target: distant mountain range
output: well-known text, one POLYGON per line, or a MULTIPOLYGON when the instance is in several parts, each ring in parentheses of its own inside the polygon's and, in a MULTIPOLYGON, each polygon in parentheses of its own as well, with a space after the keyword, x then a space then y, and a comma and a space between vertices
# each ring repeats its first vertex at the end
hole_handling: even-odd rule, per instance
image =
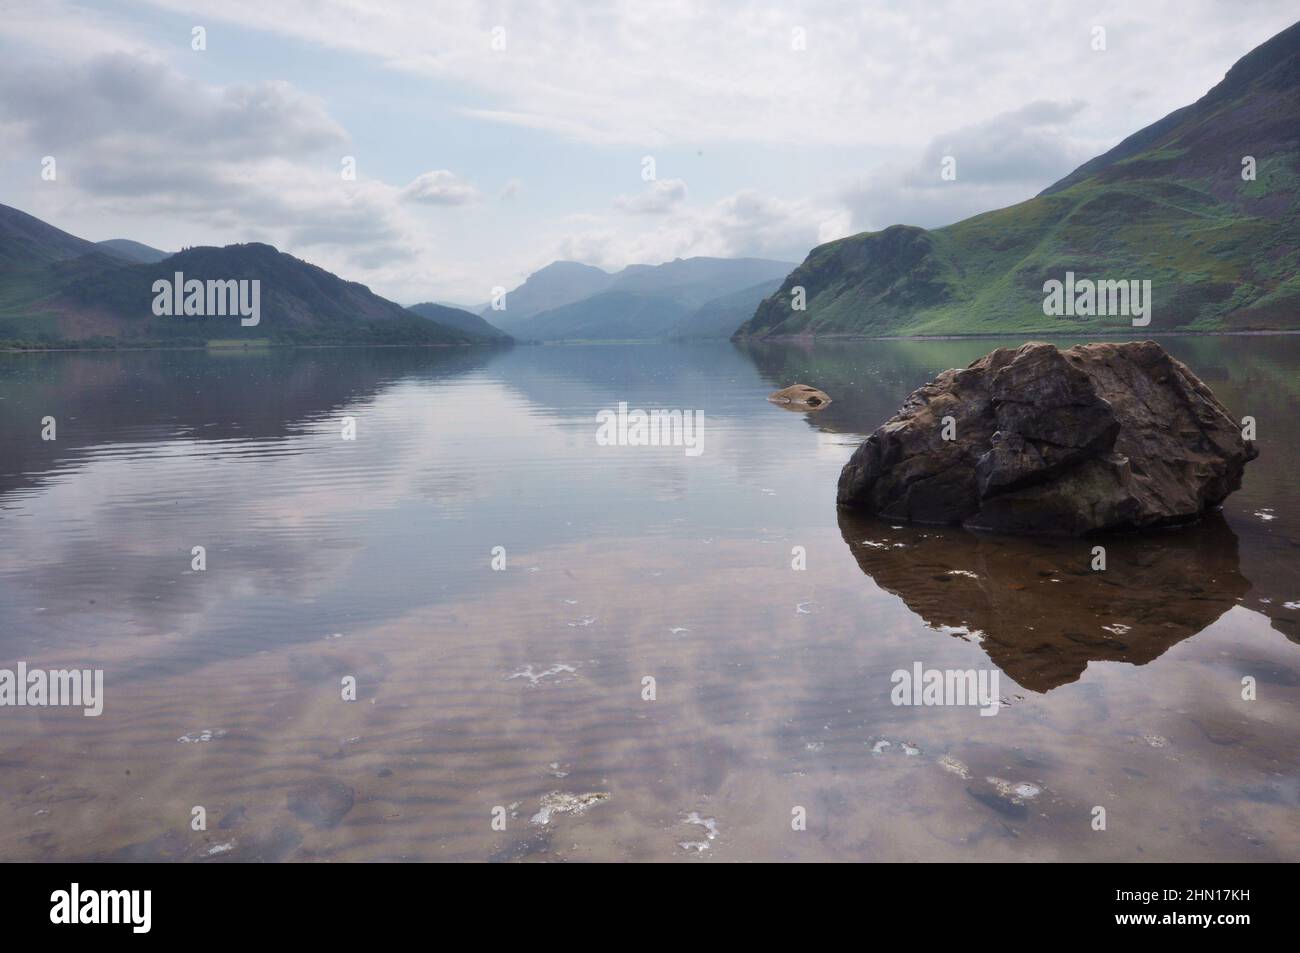
POLYGON ((669 338, 703 340, 728 338, 751 316, 762 301, 777 291, 783 283, 783 277, 777 277, 707 301, 689 315, 687 319, 671 327, 668 334, 669 338))
POLYGON ((1026 202, 933 230, 901 225, 853 236, 815 248, 735 335, 753 339, 814 335, 920 335, 1110 331, 1133 330, 1129 315, 1050 317, 1043 314, 1044 283, 1072 272, 1080 279, 1151 280, 1153 307, 1148 332, 1300 329, 1300 24, 1295 24, 1248 54, 1202 99, 1137 132, 1026 202), (804 288, 806 311, 793 308, 795 287, 804 288))
POLYGON ((405 307, 263 243, 192 247, 172 254, 125 238, 91 243, 18 210, 0 204, 0 346, 192 346, 253 341, 288 344, 426 344, 452 346, 508 343, 515 337, 537 341, 611 340, 724 339, 775 289, 794 264, 760 259, 681 258, 658 266, 632 265, 615 273, 565 260, 540 269, 506 297, 506 310, 483 308, 482 314, 432 301, 405 307), (211 316, 154 314, 155 282, 172 281, 178 272, 186 282, 259 281, 260 316, 246 327, 236 315, 211 316))
POLYGON ((506 294, 506 309, 490 311, 487 305, 480 313, 499 327, 513 334, 531 317, 541 312, 576 302, 608 290, 614 276, 596 267, 571 261, 556 261, 531 274, 523 284, 506 294))
POLYGON ((410 306, 408 310, 434 323, 485 339, 503 342, 510 341, 512 337, 478 315, 456 307, 432 302, 426 302, 410 306))
POLYGON ((631 265, 615 273, 575 262, 557 261, 530 275, 522 285, 506 294, 504 310, 483 309, 482 316, 519 339, 541 341, 610 340, 656 340, 670 338, 728 338, 794 267, 793 263, 750 258, 732 259, 697 257, 671 261, 657 266, 631 265))
POLYGON ((857 336, 1087 333, 1133 331, 1132 313, 1045 314, 1046 284, 1055 281, 1150 283, 1151 320, 1142 332, 1300 330, 1300 22, 1245 55, 1206 96, 1134 134, 1027 201, 933 230, 900 224, 818 246, 799 264, 761 259, 691 258, 608 271, 572 261, 554 261, 505 295, 505 309, 471 311, 429 301, 408 309, 263 243, 191 248, 172 254, 126 239, 91 243, 0 204, 0 342, 22 346, 203 344, 212 341, 466 345, 526 341, 655 340, 727 338, 755 340, 813 336, 857 336), (261 318, 245 328, 237 317, 155 316, 154 282, 177 274, 201 281, 260 280, 261 318))
POLYGON ((189 248, 172 255, 126 239, 92 244, 11 207, 0 205, 0 343, 22 346, 109 346, 204 345, 214 340, 310 344, 399 344, 456 346, 501 343, 509 338, 470 312, 434 305, 407 309, 309 263, 259 243, 189 248), (238 316, 175 316, 154 314, 156 280, 172 281, 178 272, 188 281, 260 281, 258 323, 245 326, 238 316))

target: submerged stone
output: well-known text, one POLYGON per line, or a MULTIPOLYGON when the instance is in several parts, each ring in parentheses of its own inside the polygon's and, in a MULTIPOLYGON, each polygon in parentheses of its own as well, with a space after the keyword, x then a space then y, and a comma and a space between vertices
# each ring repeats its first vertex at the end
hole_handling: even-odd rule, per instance
POLYGON ((294 815, 320 829, 329 829, 337 826, 345 815, 351 811, 355 802, 355 793, 352 788, 336 780, 325 778, 318 778, 301 783, 289 791, 287 797, 287 806, 294 815))
POLYGON ((582 814, 590 807, 611 797, 608 792, 592 792, 577 794, 555 791, 542 796, 538 812, 530 819, 533 825, 548 825, 553 816, 563 814, 582 814))

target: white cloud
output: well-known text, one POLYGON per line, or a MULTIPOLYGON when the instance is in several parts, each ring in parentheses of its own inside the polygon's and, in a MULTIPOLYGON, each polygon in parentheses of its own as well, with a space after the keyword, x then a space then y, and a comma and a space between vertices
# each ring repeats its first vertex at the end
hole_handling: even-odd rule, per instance
POLYGON ((20 144, 57 158, 63 207, 92 206, 98 215, 114 214, 133 219, 163 218, 190 223, 192 230, 182 244, 262 239, 290 252, 331 251, 333 260, 356 269, 380 260, 411 258, 416 224, 401 212, 398 189, 373 180, 344 181, 338 164, 349 139, 320 103, 281 81, 214 87, 187 78, 157 59, 118 51, 58 67, 9 62, 0 67, 0 114, 20 144))
POLYGON ((635 195, 624 195, 616 198, 614 204, 615 208, 633 214, 667 214, 686 200, 687 190, 685 181, 681 179, 662 179, 649 182, 645 191, 635 195))
POLYGON ((402 190, 403 199, 430 205, 442 205, 453 206, 470 204, 479 200, 480 194, 474 186, 461 180, 449 170, 434 170, 420 175, 402 190))
POLYGON ((422 299, 438 288, 478 288, 485 280, 451 258, 444 238, 416 210, 429 205, 463 205, 479 197, 477 191, 445 169, 427 173, 403 188, 361 175, 353 182, 342 177, 341 158, 350 150, 349 137, 319 101, 280 81, 215 86, 190 79, 151 51, 101 52, 54 66, 37 57, 0 61, 0 120, 9 148, 57 158, 58 187, 35 188, 22 206, 57 225, 89 237, 129 237, 164 246, 263 241, 394 298, 422 299), (87 222, 110 222, 108 236, 82 226, 87 222))
POLYGON ((1041 182, 1045 185, 1064 175, 1100 151, 1096 142, 1084 142, 1071 137, 1070 125, 1088 105, 1082 101, 1054 102, 1040 100, 939 136, 932 140, 907 184, 918 187, 935 187, 945 183, 939 174, 943 158, 950 155, 955 161, 956 180, 983 184, 1014 183, 1025 185, 1041 182))
POLYGON ((139 31, 125 24, 122 18, 107 12, 79 5, 71 5, 55 0, 45 0, 40 3, 6 4, 0 22, 0 37, 18 41, 29 50, 44 56, 53 56, 65 63, 110 52, 130 52, 148 56, 152 54, 151 45, 139 31))
POLYGON ((654 264, 680 257, 759 257, 798 262, 816 245, 849 234, 849 211, 832 203, 784 199, 744 190, 702 207, 681 206, 652 220, 654 224, 646 228, 647 218, 633 214, 610 218, 592 215, 571 216, 563 222, 564 234, 555 238, 548 253, 551 258, 578 260, 612 270, 634 263, 654 264))
POLYGON ((200 19, 279 33, 335 50, 360 53, 397 70, 462 84, 483 94, 468 114, 594 143, 650 145, 723 141, 835 145, 919 146, 934 133, 1015 108, 1028 97, 1067 101, 1083 86, 1095 91, 1098 126, 1112 137, 1131 131, 1134 91, 1159 89, 1146 104, 1148 122, 1200 96, 1243 53, 1293 21, 1293 2, 1261 0, 1244 17, 1241 6, 1206 0, 1169 0, 1138 5, 1105 3, 1083 10, 1067 0, 1038 3, 1030 11, 1018 4, 972 4, 963 0, 901 5, 885 1, 832 0, 801 8, 778 2, 652 0, 605 7, 506 0, 486 6, 473 0, 390 0, 381 5, 339 0, 154 0, 200 19), (1090 48, 1093 25, 1107 27, 1108 50, 1102 54, 1090 48), (506 49, 491 48, 492 29, 505 28, 506 49), (806 50, 791 49, 796 26, 808 37, 806 50))
POLYGON ((1072 134, 1072 125, 1088 105, 1076 100, 1064 102, 1038 101, 934 137, 926 148, 908 162, 882 165, 863 178, 844 186, 839 196, 850 211, 854 231, 875 230, 897 223, 936 227, 1028 199, 1110 145, 1072 134), (947 159, 956 178, 944 178, 942 173, 947 159))
MULTIPOLYGON (((1277 0, 1235 6, 1206 0, 1157 0, 1137 6, 1103 0, 1087 10, 1062 0, 1026 7, 949 0, 903 5, 883 0, 830 0, 799 9, 775 0, 654 0, 610 6, 457 0, 156 0, 108 11, 63 0, 8 9, 0 20, 0 136, 5 174, 46 153, 59 158, 58 188, 4 176, 3 199, 88 237, 131 237, 164 247, 257 239, 269 242, 400 300, 481 300, 491 286, 559 256, 613 266, 693 255, 756 255, 799 261, 815 245, 855 230, 903 222, 935 226, 1024 199, 1122 137, 1201 96, 1232 62, 1294 19, 1294 4, 1277 0), (442 168, 403 182, 425 166, 402 168, 394 182, 340 179, 339 159, 353 147, 326 97, 339 93, 339 116, 356 107, 354 76, 370 88, 412 90, 384 105, 390 123, 442 121, 453 127, 442 168), (731 171, 701 164, 686 183, 669 179, 630 196, 618 177, 599 170, 661 146, 743 157, 731 171), (260 31, 261 48, 282 46, 320 99, 277 79, 280 65, 229 53, 232 45, 260 31), (478 132, 486 142, 526 142, 526 164, 497 147, 479 163, 472 145, 478 132), (579 189, 566 178, 575 142, 590 157, 579 189), (188 23, 207 25, 209 53, 189 51, 188 23), (949 153, 959 162, 956 182, 940 181, 937 161, 949 153), (1091 29, 1106 25, 1109 50, 1091 50, 1091 29), (504 184, 488 203, 471 182, 504 184), (506 28, 506 50, 491 49, 492 29, 506 28), (793 28, 805 30, 807 50, 791 49, 793 28)), ((402 133, 378 124, 366 130, 367 148, 388 148, 400 167, 402 133)))
POLYGON ((105 149, 122 155, 142 139, 147 147, 165 141, 169 152, 191 160, 218 161, 237 156, 243 158, 302 156, 329 147, 340 147, 348 140, 345 132, 326 112, 322 103, 279 81, 223 86, 205 85, 180 74, 160 60, 147 55, 119 51, 101 54, 83 61, 57 65, 9 60, 0 66, 0 117, 23 126, 27 139, 54 154, 63 149, 83 153, 87 164, 105 149))

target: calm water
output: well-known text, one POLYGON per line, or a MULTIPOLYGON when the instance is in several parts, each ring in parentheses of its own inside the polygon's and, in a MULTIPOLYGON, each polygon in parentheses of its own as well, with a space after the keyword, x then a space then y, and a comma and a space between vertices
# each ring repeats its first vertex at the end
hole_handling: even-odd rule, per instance
POLYGON ((1166 340, 1236 415, 1257 417, 1261 455, 1222 513, 1188 530, 1108 541, 1108 572, 1090 572, 1091 542, 1033 542, 840 518, 833 503, 837 473, 858 442, 936 371, 970 362, 998 342, 879 342, 740 350, 731 345, 554 347, 451 354, 415 349, 0 355, 0 667, 103 668, 106 700, 102 717, 56 708, 0 708, 0 859, 269 860, 1300 860, 1300 399, 1300 340, 1288 337, 1166 340), (992 718, 969 707, 896 707, 889 702, 893 670, 924 667, 996 669, 1005 706, 992 718), (703 449, 597 446, 595 414, 618 406, 703 410, 703 449), (795 381, 826 389, 835 403, 813 416, 784 411, 763 397, 795 381), (607 796, 537 824, 553 793, 607 796), (44 416, 57 418, 57 441, 40 440, 44 416), (356 418, 356 440, 340 439, 342 417, 356 418), (191 829, 193 807, 206 808, 207 831, 191 829), (206 570, 191 569, 192 547, 206 547, 206 570), (346 676, 356 678, 356 702, 340 699, 346 676), (1258 698, 1242 700, 1242 677, 1255 678, 1258 698), (794 546, 806 551, 806 571, 792 570, 794 546), (1091 829, 1096 806, 1106 808, 1106 830, 1091 829), (491 569, 496 546, 505 548, 506 570, 491 569))

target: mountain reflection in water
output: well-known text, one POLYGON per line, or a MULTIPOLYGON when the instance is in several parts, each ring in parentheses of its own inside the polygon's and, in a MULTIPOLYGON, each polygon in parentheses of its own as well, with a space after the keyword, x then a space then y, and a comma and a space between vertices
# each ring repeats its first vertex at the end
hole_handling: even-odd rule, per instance
POLYGON ((0 355, 0 664, 104 670, 104 713, 33 707, 0 709, 0 858, 7 860, 367 861, 390 860, 1300 860, 1295 729, 1300 700, 1300 434, 1300 338, 1176 339, 1168 342, 1233 412, 1258 419, 1261 455, 1219 514, 1184 530, 1095 541, 1029 541, 875 522, 836 512, 836 476, 859 442, 923 382, 1009 341, 843 342, 739 348, 728 344, 521 347, 488 351, 328 348, 0 355), (997 666, 1008 705, 990 718, 967 706, 894 706, 890 673, 919 664, 948 671, 997 666), (597 414, 623 403, 704 413, 706 448, 599 446, 597 414), (818 413, 792 414, 766 397, 795 382, 823 388, 833 402, 818 413), (1111 835, 1088 826, 1095 804, 1114 809, 1111 835), (546 806, 594 796, 589 806, 534 821, 546 806), (808 832, 790 830, 791 805, 808 807, 808 832), (207 832, 189 827, 196 803, 210 812, 207 832), (342 677, 356 677, 358 702, 340 700, 342 677), (58 418, 58 440, 41 440, 42 417, 58 418), (1097 541, 1107 548, 1106 572, 1089 568, 1097 541), (508 809, 505 832, 487 822, 494 804, 508 809), (1258 699, 1242 700, 1243 677, 1258 681, 1258 699), (192 569, 193 546, 206 546, 206 570, 192 569), (343 418, 356 419, 357 440, 340 439, 343 418), (504 572, 490 566, 494 546, 509 553, 504 572), (642 699, 645 676, 656 678, 657 700, 642 699))

